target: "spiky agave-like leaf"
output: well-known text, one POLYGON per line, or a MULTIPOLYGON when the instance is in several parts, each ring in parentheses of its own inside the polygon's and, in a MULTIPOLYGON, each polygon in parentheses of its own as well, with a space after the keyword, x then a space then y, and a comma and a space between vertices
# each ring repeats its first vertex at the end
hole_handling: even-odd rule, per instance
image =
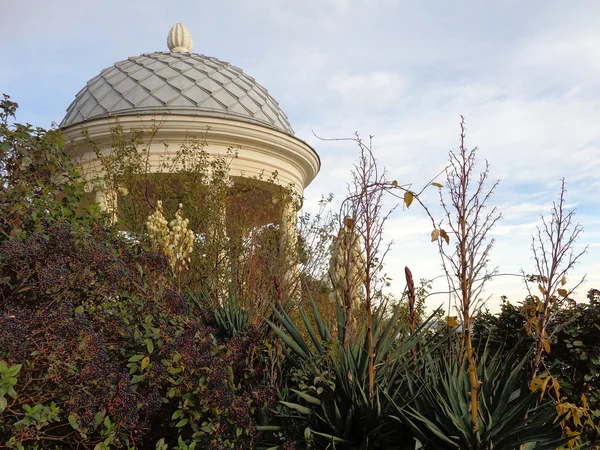
MULTIPOLYGON (((386 316, 384 307, 377 308, 373 315, 373 327, 375 359, 377 368, 375 382, 380 387, 371 401, 368 396, 368 339, 365 326, 357 331, 356 336, 344 346, 346 314, 344 310, 337 305, 336 314, 338 334, 335 340, 329 332, 330 326, 324 322, 313 300, 309 295, 312 319, 302 307, 300 311, 301 324, 296 324, 286 312, 273 309, 273 320, 269 323, 288 349, 294 365, 312 377, 316 377, 325 370, 333 374, 334 390, 319 397, 313 389, 300 395, 300 389, 290 390, 297 396, 290 403, 312 409, 313 414, 307 415, 308 425, 314 437, 324 445, 330 444, 338 448, 367 449, 374 445, 390 449, 412 449, 414 444, 411 434, 390 419, 391 405, 387 397, 381 393, 385 390, 397 399, 404 388, 405 376, 417 362, 413 360, 411 350, 422 338, 427 328, 427 322, 413 335, 404 340, 400 339, 404 329, 398 320, 400 312, 397 308, 391 316, 386 316), (299 326, 304 326, 308 333, 302 334, 299 326), (314 320, 315 328, 310 319, 314 320)), ((298 409, 288 405, 296 413, 298 409)))
POLYGON ((482 356, 479 365, 479 378, 482 382, 480 390, 480 415, 478 431, 474 431, 469 409, 469 383, 465 362, 458 364, 455 360, 440 358, 433 367, 417 380, 423 387, 419 397, 403 406, 390 399, 396 408, 396 419, 410 427, 425 447, 443 450, 518 450, 522 444, 532 444, 535 450, 556 449, 568 441, 561 437, 561 430, 553 404, 549 401, 539 401, 539 394, 531 392, 523 381, 527 374, 523 369, 528 357, 518 360, 512 353, 504 357, 501 351, 491 357, 486 350, 482 356))

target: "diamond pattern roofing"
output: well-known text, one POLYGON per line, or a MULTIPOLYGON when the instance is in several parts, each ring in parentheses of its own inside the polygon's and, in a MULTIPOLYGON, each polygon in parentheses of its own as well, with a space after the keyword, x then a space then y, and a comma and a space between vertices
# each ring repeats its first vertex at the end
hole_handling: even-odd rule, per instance
POLYGON ((99 75, 88 81, 67 110, 67 114, 60 124, 61 128, 81 123, 88 120, 117 115, 160 114, 176 114, 220 117, 248 122, 270 127, 293 136, 294 132, 286 116, 273 97, 268 94, 267 90, 240 69, 211 57, 188 52, 157 52, 129 58, 103 70, 99 75))

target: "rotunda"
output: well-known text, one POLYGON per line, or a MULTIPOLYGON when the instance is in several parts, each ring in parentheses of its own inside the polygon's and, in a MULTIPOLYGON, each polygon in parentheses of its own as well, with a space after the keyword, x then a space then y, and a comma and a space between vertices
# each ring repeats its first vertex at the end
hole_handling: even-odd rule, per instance
MULTIPOLYGON (((276 205, 271 207, 278 217, 271 222, 278 222, 288 241, 296 239, 296 210, 305 189, 318 173, 320 166, 319 156, 308 144, 296 137, 287 117, 275 99, 258 82, 238 68, 215 58, 192 52, 192 38, 188 29, 181 23, 172 26, 167 39, 168 50, 134 56, 106 68, 88 82, 76 95, 60 125, 66 139, 65 150, 77 160, 86 180, 102 179, 103 171, 100 155, 110 154, 116 122, 124 131, 154 129, 141 138, 148 158, 147 173, 160 174, 165 172, 164 158, 174 154, 193 137, 202 137, 202 150, 212 157, 223 157, 235 148, 235 157, 229 161, 228 173, 233 185, 242 188, 247 185, 260 188, 261 195, 251 197, 252 201, 276 205), (276 202, 274 192, 285 201, 276 202)), ((121 212, 120 203, 125 200, 117 188, 92 182, 88 185, 103 209, 110 211, 116 220, 121 212)))
POLYGON ((167 41, 169 51, 149 53, 119 61, 90 80, 76 95, 60 125, 66 137, 68 151, 80 160, 84 169, 92 168, 95 155, 86 143, 88 139, 101 146, 107 142, 116 117, 125 129, 141 128, 151 118, 161 121, 161 125, 153 139, 151 153, 164 154, 164 143, 174 146, 182 143, 190 133, 206 133, 206 150, 213 154, 224 154, 226 149, 232 147, 239 148, 238 157, 231 164, 231 177, 252 178, 264 173, 278 172, 277 184, 286 187, 292 186, 294 192, 301 195, 319 171, 320 161, 316 152, 307 144, 296 137, 287 117, 277 102, 258 82, 238 68, 214 58, 192 52, 192 36, 184 24, 177 24, 170 30, 167 41), (88 138, 84 140, 83 130, 88 138))

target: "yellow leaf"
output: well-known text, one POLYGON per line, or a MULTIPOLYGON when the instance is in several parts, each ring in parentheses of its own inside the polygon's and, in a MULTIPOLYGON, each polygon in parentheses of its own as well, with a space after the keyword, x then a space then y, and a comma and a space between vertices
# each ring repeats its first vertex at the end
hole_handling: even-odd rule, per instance
POLYGON ((143 370, 148 366, 150 362, 150 358, 147 356, 143 358, 141 362, 141 370, 143 370))
POLYGON ((564 285, 567 283, 567 280, 565 276, 563 276, 561 280, 561 285, 565 286, 564 285))
POLYGON ((398 187, 398 183, 397 180, 395 180, 391 182, 392 186, 397 187, 398 187))
POLYGON ((539 283, 538 288, 543 295, 546 295, 547 293, 547 292, 541 284, 540 285, 539 283))
POLYGON ((448 316, 447 319, 447 324, 452 327, 458 327, 459 325, 459 324, 455 316, 448 316))
POLYGON ((542 386, 544 390, 546 382, 547 384, 548 378, 543 378, 543 375, 538 377, 531 381, 530 385, 530 389, 534 392, 538 390, 542 386))
POLYGON ((407 208, 412 204, 414 198, 414 194, 410 191, 406 191, 404 195, 404 202, 407 208))
POLYGON ((567 297, 568 295, 568 291, 566 289, 560 288, 557 291, 560 296, 563 297, 567 297))
POLYGON ((441 229, 440 232, 441 237, 446 241, 447 245, 449 245, 449 237, 447 233, 444 229, 441 229))
POLYGON ((544 350, 547 352, 545 353, 550 353, 550 344, 548 340, 544 338, 543 337, 542 341, 544 348, 544 350))
POLYGON ((573 413, 573 421, 574 425, 578 427, 581 426, 581 420, 580 420, 583 414, 583 412, 578 410, 575 410, 573 413))
POLYGON ((582 402, 583 408, 587 409, 588 408, 588 404, 587 399, 585 395, 586 394, 582 394, 581 396, 581 400, 582 402))
POLYGON ((529 324, 531 328, 532 326, 539 334, 540 330, 540 326, 535 317, 533 318, 528 319, 527 324, 529 324))
POLYGON ((546 377, 541 385, 540 400, 542 399, 545 393, 548 383, 552 378, 553 377, 546 377))
POLYGON ((442 188, 443 186, 442 184, 435 182, 431 183, 431 185, 435 187, 442 188))
POLYGON ((557 396, 557 398, 560 398, 560 394, 559 389, 560 391, 560 385, 556 378, 553 378, 553 386, 555 390, 555 392, 557 396))
POLYGON ((434 229, 431 234, 431 241, 434 242, 438 240, 440 234, 439 230, 435 229, 434 229))

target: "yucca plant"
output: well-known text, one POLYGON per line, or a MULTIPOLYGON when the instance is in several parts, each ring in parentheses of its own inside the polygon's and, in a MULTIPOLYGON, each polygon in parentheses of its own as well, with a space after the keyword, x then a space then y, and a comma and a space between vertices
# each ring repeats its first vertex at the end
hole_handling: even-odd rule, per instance
POLYGON ((540 399, 539 392, 531 392, 527 382, 527 373, 524 369, 528 357, 519 360, 512 352, 504 356, 501 350, 492 356, 485 350, 478 365, 478 377, 480 381, 478 427, 473 427, 470 409, 470 385, 466 358, 459 362, 451 358, 434 358, 427 369, 419 376, 406 379, 413 399, 407 404, 396 404, 396 400, 390 397, 396 408, 395 419, 412 430, 426 449, 445 450, 518 450, 526 449, 555 450, 568 441, 561 437, 560 419, 552 402, 540 399))
POLYGON ((192 306, 203 312, 208 313, 212 316, 212 320, 217 333, 223 337, 230 338, 242 331, 248 330, 251 324, 248 312, 243 308, 241 304, 231 297, 227 297, 222 303, 216 306, 204 296, 188 292, 187 296, 190 301, 192 306))
POLYGON ((294 420, 304 419, 306 426, 305 436, 312 448, 338 448, 367 450, 373 448, 398 449, 414 449, 415 441, 409 427, 400 425, 388 416, 393 410, 392 400, 398 400, 409 395, 405 381, 405 374, 410 373, 417 363, 413 358, 411 351, 423 335, 424 325, 405 340, 400 339, 405 328, 398 320, 399 308, 390 315, 386 313, 386 308, 382 305, 374 311, 373 318, 374 353, 376 394, 371 401, 368 394, 368 340, 365 326, 359 329, 356 336, 347 340, 345 334, 346 313, 341 307, 337 307, 337 335, 332 336, 329 324, 323 320, 312 298, 310 298, 311 311, 316 327, 312 324, 307 312, 301 306, 300 313, 308 338, 303 337, 299 324, 294 323, 287 313, 274 310, 274 319, 278 324, 269 322, 276 333, 285 344, 289 363, 293 366, 290 391, 295 400, 282 402, 287 410, 287 418, 294 420))

